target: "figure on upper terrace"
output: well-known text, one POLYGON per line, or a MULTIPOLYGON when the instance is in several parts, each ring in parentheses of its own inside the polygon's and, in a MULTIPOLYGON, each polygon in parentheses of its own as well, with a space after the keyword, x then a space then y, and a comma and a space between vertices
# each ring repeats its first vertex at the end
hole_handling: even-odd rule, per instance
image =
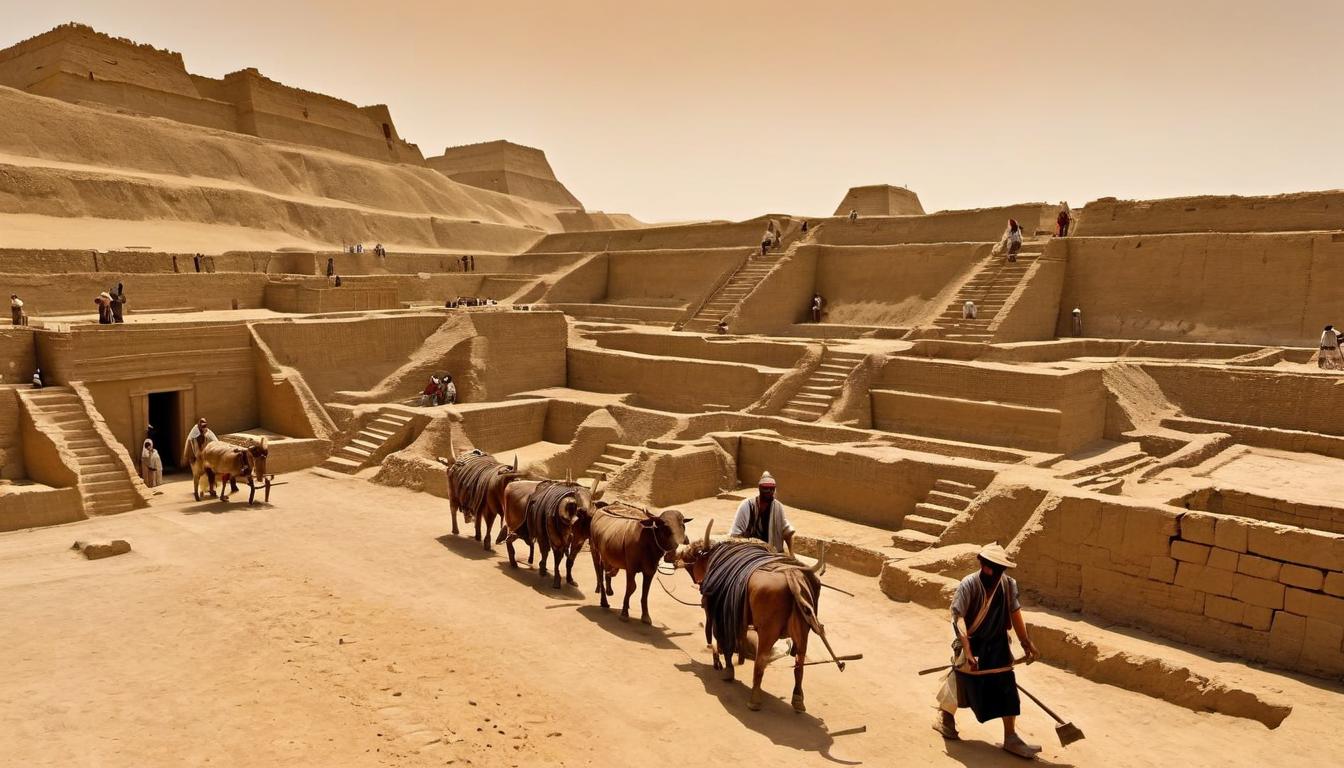
POLYGON ((456 404, 457 391, 451 375, 444 373, 439 378, 438 389, 436 395, 436 400, 439 405, 450 404, 456 404))
POLYGON ((1072 310, 1071 321, 1072 319, 1072 333, 1074 337, 1081 337, 1083 334, 1083 328, 1082 313, 1080 308, 1076 307, 1072 310))
POLYGON ((720 335, 726 335, 728 332, 728 324, 726 316, 720 320, 716 327, 717 333, 720 335))
POLYGON ((822 315, 824 304, 824 299, 820 293, 814 293, 810 307, 810 311, 813 323, 820 323, 822 319, 822 315))
POLYGON ((431 375, 430 380, 423 390, 419 404, 423 407, 428 407, 436 405, 437 395, 440 388, 440 379, 435 375, 431 375))
POLYGON ((1061 208, 1057 217, 1057 237, 1067 237, 1072 218, 1070 209, 1067 202, 1065 201, 1061 203, 1061 208))
POLYGON ((851 209, 848 215, 848 220, 852 223, 856 222, 858 217, 858 213, 856 209, 851 209))
POLYGON ((334 257, 328 257, 326 264, 326 270, 325 274, 328 279, 332 278, 335 274, 334 257))
POLYGON ((771 474, 766 470, 758 482, 758 497, 743 500, 739 506, 730 531, 729 536, 753 538, 766 542, 777 552, 791 554, 793 549, 794 528, 786 518, 783 505, 775 498, 777 483, 771 474))
POLYGON ((37 389, 43 388, 44 385, 40 368, 37 368, 34 373, 31 380, 32 388, 37 389))
POLYGON ((1003 246, 1006 253, 1008 262, 1017 262, 1016 254, 1021 250, 1023 240, 1021 227, 1015 219, 1009 219, 1008 226, 1004 233, 1002 241, 1003 246))
POLYGON ((27 325, 26 315, 23 310, 24 302, 19 298, 17 294, 11 294, 10 300, 11 302, 11 310, 12 324, 16 326, 27 325))
POLYGON ((98 320, 99 324, 112 324, 114 321, 111 306, 112 298, 108 293, 102 292, 94 299, 98 309, 98 320))
POLYGON ((118 282, 111 293, 110 308, 114 323, 124 323, 124 306, 126 299, 124 292, 124 286, 122 282, 118 282))
POLYGON ((1341 334, 1335 331, 1333 325, 1326 325, 1320 339, 1320 346, 1318 358, 1318 367, 1322 369, 1328 369, 1332 370, 1344 368, 1344 356, 1341 352, 1340 338, 1341 334))

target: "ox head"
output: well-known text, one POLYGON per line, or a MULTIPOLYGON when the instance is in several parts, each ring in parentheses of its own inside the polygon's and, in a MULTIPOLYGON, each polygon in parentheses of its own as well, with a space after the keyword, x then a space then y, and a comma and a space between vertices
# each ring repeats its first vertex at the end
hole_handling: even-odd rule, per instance
MULTIPOLYGON (((598 510, 607 504, 600 500, 606 490, 601 487, 601 479, 594 478, 591 488, 585 488, 580 484, 574 483, 575 491, 565 499, 560 511, 561 515, 569 524, 573 533, 582 539, 588 536, 592 519, 598 510)), ((568 475, 567 482, 573 483, 572 475, 568 475)))
POLYGON ((685 568, 692 579, 698 585, 703 581, 707 568, 710 550, 712 549, 711 534, 713 523, 712 518, 706 526, 703 538, 692 544, 688 543, 676 548, 674 563, 677 567, 685 568))
POLYGON ((255 479, 260 479, 267 476, 267 462, 269 451, 267 438, 262 437, 259 442, 250 442, 246 449, 250 471, 250 476, 255 479))
POLYGON ((657 515, 644 511, 645 518, 640 525, 653 532, 653 539, 660 552, 663 562, 676 563, 676 550, 687 545, 686 524, 694 520, 685 516, 679 510, 669 509, 657 515))

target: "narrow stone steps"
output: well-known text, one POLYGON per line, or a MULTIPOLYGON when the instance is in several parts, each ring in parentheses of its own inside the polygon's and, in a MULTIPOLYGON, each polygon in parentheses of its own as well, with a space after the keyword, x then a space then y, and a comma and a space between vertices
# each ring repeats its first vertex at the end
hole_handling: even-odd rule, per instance
POLYGON ((934 484, 934 490, 941 491, 947 493, 963 493, 968 492, 972 495, 978 494, 981 489, 974 485, 962 482, 944 479, 937 479, 934 484))
POLYGON ((919 516, 947 523, 954 519, 960 514, 961 510, 947 507, 937 504, 925 501, 915 504, 915 511, 919 516))
POLYGON ((921 531, 910 529, 903 529, 893 533, 892 540, 895 547, 911 551, 918 551, 926 549, 937 543, 938 537, 921 531))
POLYGON ((965 510, 971 503, 972 499, 966 497, 962 495, 949 493, 935 489, 930 491, 925 497, 926 501, 945 507, 956 510, 965 510))
POLYGON ((903 528, 907 530, 911 530, 925 533, 935 537, 941 536, 946 531, 947 525, 946 521, 929 518, 919 515, 912 514, 906 516, 903 523, 903 528))

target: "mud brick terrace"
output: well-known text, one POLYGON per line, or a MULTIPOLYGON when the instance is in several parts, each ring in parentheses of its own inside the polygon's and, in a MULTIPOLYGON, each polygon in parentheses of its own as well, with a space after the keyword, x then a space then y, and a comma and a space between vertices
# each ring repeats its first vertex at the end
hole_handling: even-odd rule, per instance
MULTIPOLYGON (((181 55, 67 24, 0 52, 0 289, 23 302, 0 332, 0 637, 0 754, 16 765, 184 765, 604 765, 741 758, 787 765, 1009 765, 996 725, 959 715, 962 742, 930 731, 939 679, 914 673, 948 660, 948 604, 983 546, 997 541, 1014 560, 1024 618, 1042 658, 1016 678, 1088 735, 1066 748, 1054 742, 1054 722, 1024 698, 1018 728, 1043 748, 1038 761, 1074 765, 1326 765, 1342 761, 1336 735, 1344 710, 1344 377, 1318 343, 1326 323, 1344 323, 1344 191, 1086 202, 1060 237, 1058 201, 926 212, 915 190, 883 185, 837 189, 835 214, 660 225, 582 207, 539 150, 502 140, 426 153, 399 135, 390 111, 298 89, 246 68, 217 79, 190 74, 181 55), (808 667, 806 713, 790 709, 791 658, 768 667, 761 711, 749 710, 751 660, 729 684, 711 667, 697 585, 667 563, 647 595, 652 624, 619 621, 625 578, 601 608, 587 546, 559 590, 531 562, 511 569, 496 527, 480 541, 450 512, 448 463, 476 449, 534 480, 575 480, 615 508, 682 513, 687 541, 723 537, 765 471, 776 479, 801 562, 827 562, 819 616, 836 653, 863 659, 808 667), (200 417, 227 447, 266 446, 265 467, 228 498, 196 496, 184 449, 200 417), (131 552, 96 560, 69 549, 74 542, 128 541, 131 552), (157 446, 163 482, 146 472, 145 439, 157 446), (105 291, 125 322, 98 322, 105 291), (1009 219, 1021 225, 1020 250, 1004 243, 1009 219), (452 376, 449 403, 429 382, 452 376)), ((807 661, 831 661, 814 635, 807 661)))

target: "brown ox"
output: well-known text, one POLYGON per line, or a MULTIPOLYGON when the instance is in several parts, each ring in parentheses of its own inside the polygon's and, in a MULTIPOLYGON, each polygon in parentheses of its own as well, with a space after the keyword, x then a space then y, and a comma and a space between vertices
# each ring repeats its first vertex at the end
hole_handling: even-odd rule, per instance
MULTIPOLYGON (((459 534, 457 511, 462 510, 464 522, 475 524, 474 540, 483 541, 483 548, 488 551, 492 547, 490 535, 495 521, 502 513, 503 488, 526 475, 517 471, 517 457, 511 467, 477 450, 468 453, 450 458, 438 457, 437 461, 446 467, 449 503, 452 514, 452 534, 459 534), (482 521, 485 522, 484 539, 482 535, 482 521)), ((454 453, 450 439, 450 453, 454 453)))
POLYGON ((817 563, 809 568, 788 557, 778 555, 758 541, 735 539, 712 543, 710 539, 711 520, 703 539, 678 551, 677 564, 686 568, 693 581, 702 588, 706 642, 713 649, 714 669, 726 669, 723 679, 731 681, 735 675, 732 655, 736 650, 740 664, 749 626, 755 627, 756 639, 752 692, 748 707, 754 711, 761 708, 761 683, 766 666, 772 659, 773 645, 784 635, 792 640, 795 684, 791 704, 798 713, 806 711, 802 686, 809 631, 814 631, 826 642, 824 630, 817 616, 821 574, 825 569, 824 549, 817 563), (745 548, 748 560, 756 560, 756 564, 743 565, 730 556, 735 548, 739 553, 745 548), (730 568, 746 574, 744 589, 739 578, 731 578, 730 568), (718 591, 705 592, 708 587, 723 587, 718 591), (727 600, 728 594, 735 591, 736 600, 727 600))
POLYGON ((566 582, 571 585, 577 584, 572 575, 573 564, 584 543, 589 539, 591 519, 598 509, 602 507, 600 481, 595 480, 591 489, 569 482, 564 483, 521 480, 513 482, 503 489, 504 528, 508 531, 506 543, 511 567, 517 567, 514 541, 520 538, 529 544, 528 563, 532 562, 537 545, 542 550, 538 576, 547 576, 547 559, 551 551, 555 551, 553 587, 557 589, 561 586, 560 563, 564 557, 566 569, 566 582))
POLYGON ((590 543, 602 607, 609 607, 607 597, 613 594, 611 580, 619 570, 626 570, 626 586, 620 618, 624 621, 629 620, 629 607, 635 584, 635 573, 643 575, 641 598, 641 623, 652 624, 648 609, 649 586, 660 562, 672 563, 676 548, 687 543, 685 525, 692 520, 676 510, 667 510, 658 515, 619 502, 596 510, 590 524, 590 543))
POLYGON ((239 478, 245 479, 249 486, 249 504, 254 503, 257 479, 264 481, 265 501, 269 501, 271 480, 267 472, 268 447, 267 440, 263 437, 259 442, 251 441, 245 447, 218 440, 208 443, 192 455, 193 491, 196 500, 201 501, 201 479, 203 475, 208 478, 212 491, 216 479, 220 482, 220 501, 228 501, 230 483, 239 478))

